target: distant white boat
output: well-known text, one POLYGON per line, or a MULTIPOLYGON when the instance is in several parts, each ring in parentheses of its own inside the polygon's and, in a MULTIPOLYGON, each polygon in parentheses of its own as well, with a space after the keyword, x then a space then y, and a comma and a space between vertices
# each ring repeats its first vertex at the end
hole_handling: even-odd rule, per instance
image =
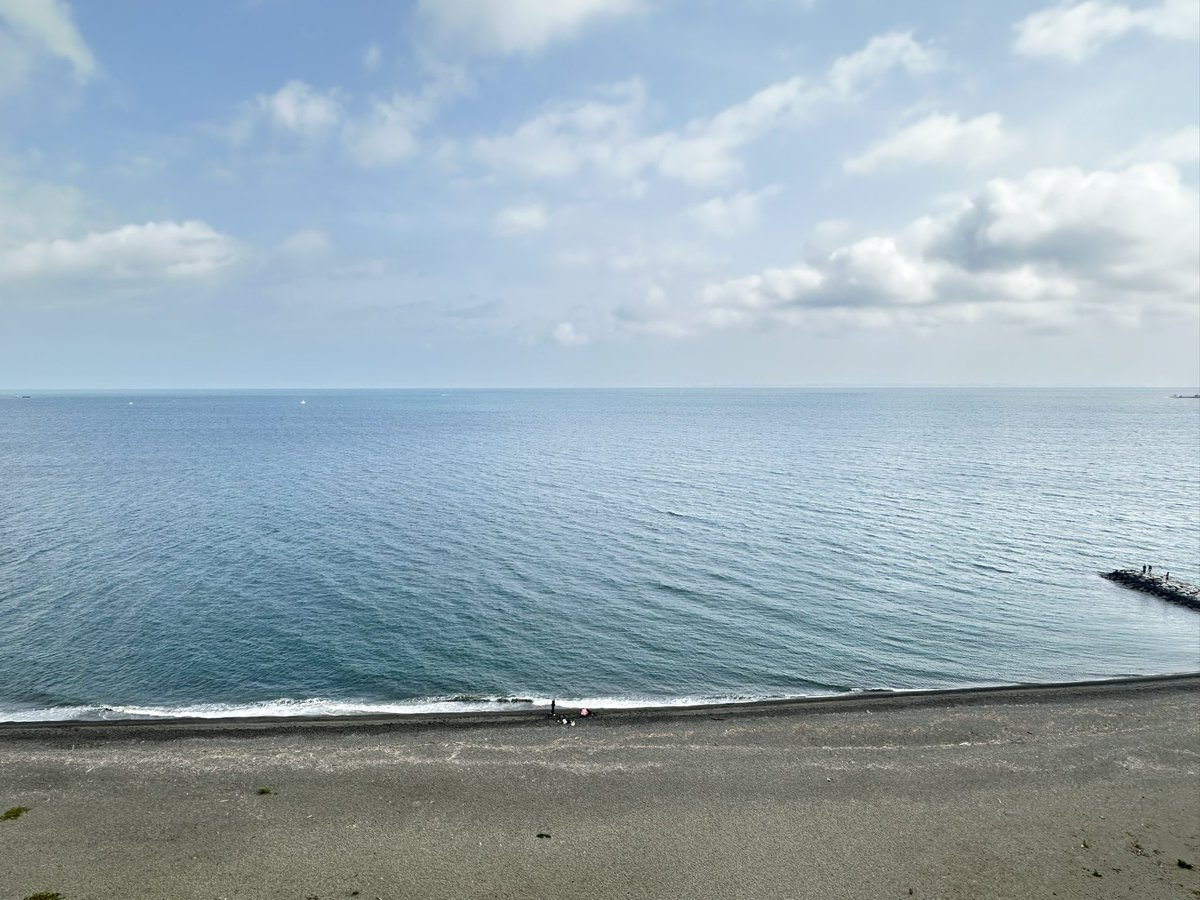
POLYGON ((305 405, 306 404, 306 400, 301 400, 300 403, 301 405, 305 405))

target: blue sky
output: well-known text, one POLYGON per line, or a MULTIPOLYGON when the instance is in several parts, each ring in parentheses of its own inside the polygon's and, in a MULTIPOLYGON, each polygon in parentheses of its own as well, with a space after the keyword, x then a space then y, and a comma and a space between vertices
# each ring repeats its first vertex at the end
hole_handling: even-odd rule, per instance
POLYGON ((333 4, 304 0, 182 4, 0 0, 0 385, 12 387, 527 386, 926 384, 1191 384, 1200 383, 1200 1, 1143 2, 849 2, 826 0, 453 0, 333 4))

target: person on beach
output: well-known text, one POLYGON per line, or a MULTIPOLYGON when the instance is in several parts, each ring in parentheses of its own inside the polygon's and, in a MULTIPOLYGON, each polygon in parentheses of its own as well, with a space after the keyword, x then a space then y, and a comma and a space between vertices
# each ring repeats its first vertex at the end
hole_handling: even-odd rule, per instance
POLYGON ((1147 574, 1146 573, 1147 566, 1143 564, 1141 573, 1143 576, 1147 574))
POLYGON ((550 709, 550 718, 556 717, 555 716, 556 699, 552 699, 550 709))

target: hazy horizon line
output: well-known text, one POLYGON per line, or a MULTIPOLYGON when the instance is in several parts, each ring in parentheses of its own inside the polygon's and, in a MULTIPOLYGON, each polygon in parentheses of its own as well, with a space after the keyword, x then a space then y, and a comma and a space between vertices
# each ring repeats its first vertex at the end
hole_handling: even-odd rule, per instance
POLYGON ((56 387, 0 387, 0 396, 7 394, 19 396, 51 393, 212 392, 240 392, 263 391, 277 392, 420 391, 633 391, 656 390, 846 390, 865 389, 888 390, 922 389, 1091 390, 1151 390, 1200 391, 1200 387, 1185 386, 1176 384, 1095 384, 1061 383, 1025 384, 996 382, 962 383, 915 382, 911 383, 830 382, 785 384, 741 383, 610 385, 362 385, 335 386, 325 385, 224 385, 156 386, 122 385, 91 387, 74 386, 56 387))

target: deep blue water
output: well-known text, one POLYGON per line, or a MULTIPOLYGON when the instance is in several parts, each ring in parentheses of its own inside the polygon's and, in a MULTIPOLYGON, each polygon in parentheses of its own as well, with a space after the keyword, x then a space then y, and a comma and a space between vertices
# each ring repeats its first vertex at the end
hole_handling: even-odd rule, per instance
POLYGON ((1200 670, 1200 615, 1104 582, 1099 571, 1147 563, 1200 583, 1200 402, 1169 399, 1163 390, 912 390, 461 391, 43 394, 0 401, 0 719, 458 708, 505 697, 635 703, 1060 680, 1200 670))

